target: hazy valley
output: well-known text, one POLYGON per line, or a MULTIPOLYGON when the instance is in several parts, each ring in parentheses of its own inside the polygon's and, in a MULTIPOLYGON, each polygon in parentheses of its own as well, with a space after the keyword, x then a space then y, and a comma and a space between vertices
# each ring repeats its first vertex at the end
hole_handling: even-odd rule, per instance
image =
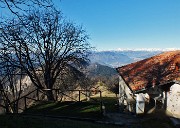
POLYGON ((105 51, 93 52, 90 56, 91 63, 98 63, 102 65, 104 65, 115 68, 121 66, 135 62, 143 59, 148 58, 161 53, 164 51, 160 50, 136 50, 138 51, 134 50, 122 50, 120 51, 105 51))

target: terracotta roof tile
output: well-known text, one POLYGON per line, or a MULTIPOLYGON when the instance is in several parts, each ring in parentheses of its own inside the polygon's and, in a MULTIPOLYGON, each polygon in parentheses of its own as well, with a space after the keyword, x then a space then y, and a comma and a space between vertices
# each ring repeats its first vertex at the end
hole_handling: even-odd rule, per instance
POLYGON ((146 88, 164 83, 171 81, 178 80, 180 80, 180 50, 176 51, 165 52, 161 54, 154 56, 150 58, 139 61, 128 65, 117 68, 117 70, 122 77, 123 77, 125 81, 129 86, 132 91, 138 91, 143 89, 146 88))

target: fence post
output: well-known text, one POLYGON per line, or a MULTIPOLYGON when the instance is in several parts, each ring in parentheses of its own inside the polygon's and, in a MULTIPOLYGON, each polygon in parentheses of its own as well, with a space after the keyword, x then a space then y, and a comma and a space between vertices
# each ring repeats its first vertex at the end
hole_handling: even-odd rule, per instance
POLYGON ((26 110, 27 109, 26 98, 27 97, 24 97, 25 109, 26 110))
POLYGON ((103 107, 102 98, 102 92, 100 91, 99 90, 100 94, 100 110, 101 114, 103 114, 103 110, 102 105, 103 107))
POLYGON ((16 114, 16 102, 14 102, 13 105, 13 110, 12 108, 14 114, 15 112, 16 114))
POLYGON ((81 93, 79 89, 79 103, 81 101, 80 97, 80 93, 81 93))
POLYGON ((37 92, 36 95, 38 101, 39 99, 39 90, 37 88, 37 92))
POLYGON ((56 100, 57 102, 58 98, 58 92, 57 94, 58 90, 55 90, 56 100))

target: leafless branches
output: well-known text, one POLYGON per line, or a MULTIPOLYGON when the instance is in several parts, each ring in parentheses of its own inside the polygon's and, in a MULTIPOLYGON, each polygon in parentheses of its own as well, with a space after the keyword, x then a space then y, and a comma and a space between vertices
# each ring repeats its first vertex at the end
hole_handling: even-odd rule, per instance
MULTIPOLYGON (((70 65, 74 65, 79 66, 83 63, 88 61, 87 56, 91 48, 90 44, 87 41, 88 37, 85 31, 81 26, 77 26, 73 23, 66 21, 62 16, 61 12, 56 10, 52 9, 46 11, 40 12, 42 11, 36 11, 32 12, 27 16, 22 17, 21 20, 17 19, 10 20, 1 27, 3 28, 2 35, 2 39, 3 41, 1 47, 6 48, 9 53, 13 54, 12 60, 17 60, 14 62, 12 61, 11 64, 19 68, 23 69, 24 72, 26 72, 35 86, 41 89, 45 88, 49 88, 49 89, 53 88, 61 72, 70 65), (43 76, 42 77, 41 81, 39 75, 43 76)), ((49 100, 52 100, 53 98, 51 94, 49 94, 49 100)))
POLYGON ((17 16, 22 15, 22 13, 25 13, 34 8, 46 8, 46 9, 50 7, 53 7, 53 4, 51 0, 0 0, 0 8, 4 8, 9 9, 9 11, 17 16))

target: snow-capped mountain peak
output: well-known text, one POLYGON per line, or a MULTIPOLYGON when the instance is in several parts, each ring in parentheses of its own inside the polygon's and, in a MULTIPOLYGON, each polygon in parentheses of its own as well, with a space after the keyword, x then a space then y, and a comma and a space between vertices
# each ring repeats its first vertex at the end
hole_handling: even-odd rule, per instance
POLYGON ((153 51, 171 51, 180 50, 180 48, 137 48, 133 49, 127 48, 118 48, 117 51, 150 51, 148 52, 153 51))

